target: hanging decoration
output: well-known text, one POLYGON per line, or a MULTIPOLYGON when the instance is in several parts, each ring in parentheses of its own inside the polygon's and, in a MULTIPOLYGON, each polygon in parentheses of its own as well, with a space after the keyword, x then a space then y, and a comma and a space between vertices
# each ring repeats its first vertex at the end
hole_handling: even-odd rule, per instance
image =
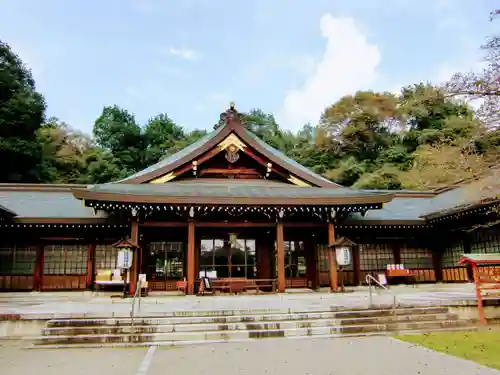
POLYGON ((226 155, 225 156, 227 160, 231 163, 235 163, 239 158, 240 157, 239 155, 237 146, 233 144, 232 144, 227 147, 226 155))

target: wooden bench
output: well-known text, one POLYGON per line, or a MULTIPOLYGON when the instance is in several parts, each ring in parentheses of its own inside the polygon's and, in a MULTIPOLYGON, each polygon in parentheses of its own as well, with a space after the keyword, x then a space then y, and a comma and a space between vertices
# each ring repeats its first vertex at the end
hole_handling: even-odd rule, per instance
POLYGON ((289 288, 307 288, 307 278, 297 277, 299 278, 287 278, 286 281, 286 287, 289 288))
POLYGON ((176 285, 176 289, 179 294, 186 294, 187 290, 187 282, 184 278, 184 280, 177 281, 175 285, 176 285))
MULTIPOLYGON (((232 293, 237 294, 249 291, 256 291, 257 293, 268 292, 276 292, 276 279, 258 279, 236 278, 219 278, 210 280, 211 288, 207 288, 203 279, 198 279, 197 283, 198 285, 198 295, 202 295, 209 294, 213 295, 217 293, 232 293)), ((186 293, 187 289, 187 280, 176 281, 176 288, 179 293, 186 293)))

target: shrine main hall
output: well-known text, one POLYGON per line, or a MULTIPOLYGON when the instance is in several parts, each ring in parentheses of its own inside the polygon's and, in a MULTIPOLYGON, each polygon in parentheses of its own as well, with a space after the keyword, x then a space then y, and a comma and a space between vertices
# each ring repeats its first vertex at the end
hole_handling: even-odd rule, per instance
POLYGON ((118 241, 124 240, 133 245, 133 259, 128 278, 129 293, 134 294, 139 275, 145 275, 149 291, 173 291, 183 281, 187 295, 197 293, 200 277, 209 274, 218 279, 254 280, 254 284, 270 282, 269 292, 283 292, 289 288, 318 288, 324 285, 336 290, 340 282, 346 285, 364 284, 366 275, 377 275, 396 265, 411 271, 412 282, 465 282, 471 279, 471 269, 456 263, 464 253, 500 253, 500 233, 497 226, 484 225, 496 220, 497 199, 471 198, 467 183, 431 191, 359 190, 338 185, 304 167, 264 142, 244 127, 242 115, 232 105, 221 117, 221 126, 184 149, 120 181, 93 185, 0 184, 0 291, 35 290, 39 291, 92 289, 102 277, 117 278, 118 241), (342 281, 337 277, 333 244, 340 239, 350 242, 352 262, 342 268, 342 281))

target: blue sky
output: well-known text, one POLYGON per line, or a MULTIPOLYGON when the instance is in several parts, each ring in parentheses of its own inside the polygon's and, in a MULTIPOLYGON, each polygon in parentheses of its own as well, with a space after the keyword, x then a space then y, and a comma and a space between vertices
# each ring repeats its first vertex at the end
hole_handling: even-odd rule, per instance
POLYGON ((157 113, 165 112, 176 122, 188 129, 211 128, 232 99, 240 110, 259 108, 276 115, 282 127, 295 130, 307 122, 315 123, 325 107, 344 95, 363 89, 396 91, 400 86, 426 80, 442 81, 454 72, 474 68, 480 58, 479 47, 486 37, 497 31, 500 23, 488 23, 488 15, 497 2, 492 0, 249 0, 243 1, 207 0, 0 0, 0 38, 9 43, 33 71, 39 89, 46 97, 49 115, 56 116, 88 134, 104 106, 116 104, 130 110, 142 124, 157 113))

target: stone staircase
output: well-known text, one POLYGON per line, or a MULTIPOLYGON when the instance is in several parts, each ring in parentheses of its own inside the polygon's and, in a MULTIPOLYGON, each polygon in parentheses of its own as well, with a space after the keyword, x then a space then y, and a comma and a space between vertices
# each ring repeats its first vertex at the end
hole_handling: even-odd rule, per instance
POLYGON ((407 307, 394 310, 390 309, 295 312, 236 311, 185 312, 173 313, 166 317, 136 317, 132 325, 131 318, 92 318, 56 319, 48 321, 42 335, 33 344, 33 348, 103 347, 101 346, 148 346, 152 345, 175 346, 208 343, 242 341, 272 338, 317 338, 399 334, 417 332, 471 329, 474 325, 469 321, 460 319, 458 315, 450 313, 448 307, 407 307))

